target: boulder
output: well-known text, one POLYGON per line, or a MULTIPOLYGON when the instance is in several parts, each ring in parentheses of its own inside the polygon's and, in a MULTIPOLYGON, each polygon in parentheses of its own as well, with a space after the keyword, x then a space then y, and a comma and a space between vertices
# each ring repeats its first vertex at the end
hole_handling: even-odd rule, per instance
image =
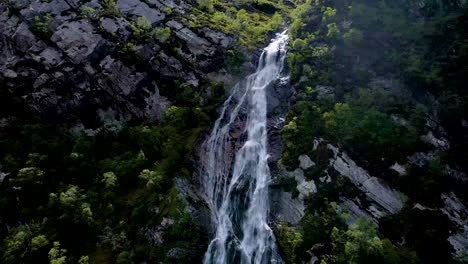
POLYGON ((394 171, 398 172, 399 175, 403 176, 407 174, 406 167, 402 165, 401 165, 396 162, 396 163, 391 166, 390 169, 394 170, 394 171))
POLYGON ((11 79, 19 77, 18 76, 18 74, 14 71, 10 69, 7 69, 2 72, 2 73, 5 78, 11 78, 11 79))
POLYGON ((168 56, 165 52, 161 51, 157 55, 151 62, 152 69, 157 72, 159 72, 162 76, 169 77, 177 77, 182 72, 183 68, 182 64, 175 58, 171 56, 168 56))
POLYGON ((228 48, 229 47, 233 44, 234 40, 233 38, 221 32, 212 30, 213 29, 207 28, 206 27, 199 31, 203 34, 203 35, 213 43, 219 45, 224 48, 228 48))
POLYGON ((299 167, 305 170, 313 166, 315 166, 315 163, 308 157, 310 156, 304 155, 300 155, 298 159, 300 163, 299 167))
POLYGON ((56 43, 58 47, 64 51, 73 63, 78 64, 82 62, 90 56, 101 43, 102 39, 100 35, 94 33, 94 28, 89 21, 85 20, 80 20, 78 21, 66 22, 58 28, 56 32, 52 35, 51 40, 56 43))
POLYGON ((35 16, 39 14, 50 14, 54 17, 60 17, 63 13, 71 8, 66 1, 62 0, 53 0, 51 1, 32 1, 28 8, 25 8, 20 11, 21 15, 28 21, 33 21, 35 16))
POLYGON ((317 97, 320 99, 328 97, 333 98, 334 98, 335 94, 335 89, 334 87, 319 85, 317 85, 314 90, 317 94, 317 97))
POLYGON ((116 18, 102 17, 100 20, 100 24, 104 30, 110 34, 115 34, 124 37, 124 39, 126 39, 130 36, 131 32, 126 29, 130 25, 128 21, 123 18, 120 17, 116 18))
POLYGON ((36 61, 41 63, 42 64, 48 69, 61 65, 63 61, 62 53, 54 48, 50 47, 48 47, 42 51, 38 56, 33 57, 36 61))
POLYGON ((180 23, 174 20, 171 20, 167 22, 166 21, 166 25, 172 29, 172 30, 177 31, 183 28, 183 25, 180 23))
POLYGON ((141 1, 137 0, 117 0, 117 8, 125 15, 131 16, 135 19, 138 17, 145 17, 152 25, 156 25, 165 18, 165 14, 156 9, 151 8, 145 3, 141 1))
POLYGON ((42 74, 38 77, 37 78, 34 82, 33 84, 33 88, 36 89, 41 86, 48 82, 50 78, 50 76, 48 74, 44 73, 42 74))
POLYGON ((102 70, 101 77, 98 81, 103 87, 107 87, 106 89, 112 90, 119 94, 126 95, 133 93, 138 85, 145 77, 145 73, 138 72, 125 66, 122 62, 115 59, 110 56, 107 56, 101 61, 100 66, 102 70))
POLYGON ((208 56, 213 55, 214 51, 215 51, 213 47, 212 48, 210 42, 205 39, 200 37, 194 33, 194 32, 187 28, 183 28, 175 33, 178 38, 185 42, 185 43, 190 50, 192 55, 197 56, 202 54, 208 56))
POLYGON ((14 34, 13 35, 13 39, 15 44, 15 48, 20 51, 22 52, 26 52, 27 51, 36 44, 38 40, 37 39, 33 33, 29 30, 29 26, 24 22, 22 22, 17 28, 14 34))

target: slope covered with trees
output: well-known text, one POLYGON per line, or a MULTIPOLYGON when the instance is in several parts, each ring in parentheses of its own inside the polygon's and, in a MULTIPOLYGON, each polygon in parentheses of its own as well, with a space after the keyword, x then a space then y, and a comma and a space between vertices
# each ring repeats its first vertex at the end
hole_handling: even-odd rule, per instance
POLYGON ((292 104, 282 135, 284 142, 282 163, 291 169, 297 168, 300 154, 307 154, 320 165, 321 156, 328 155, 314 146, 314 139, 321 138, 344 149, 358 164, 403 193, 406 198, 405 207, 399 214, 382 217, 376 222, 366 222, 361 219, 349 227, 349 215, 345 212, 340 216, 338 204, 345 197, 355 197, 348 194, 349 183, 321 183, 315 177, 318 191, 306 202, 307 210, 298 227, 283 226, 280 243, 285 249, 287 262, 299 263, 315 256, 322 263, 449 263, 466 261, 466 252, 458 252, 457 260, 453 259, 454 250, 447 238, 464 227, 449 221, 450 216, 435 208, 444 207, 443 193, 453 192, 462 199, 466 198, 466 178, 457 178, 453 172, 466 172, 466 156, 463 152, 467 145, 466 66, 461 62, 467 59, 466 5, 459 1, 325 1, 312 1, 300 2, 293 12, 290 33, 292 39, 289 60, 291 75, 297 91, 297 98, 292 104), (406 164, 407 171, 399 174, 391 168, 393 164, 406 164), (414 162, 414 153, 430 153, 423 162, 414 162), (436 143, 428 137, 447 138, 436 143))

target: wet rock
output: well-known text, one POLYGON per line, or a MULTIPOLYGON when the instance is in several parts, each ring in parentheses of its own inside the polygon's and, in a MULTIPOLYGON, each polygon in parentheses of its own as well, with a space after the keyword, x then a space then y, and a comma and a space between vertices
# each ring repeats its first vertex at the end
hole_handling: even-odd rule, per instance
POLYGON ((117 7, 123 14, 131 16, 135 19, 138 17, 145 17, 152 25, 156 25, 165 18, 165 14, 158 10, 151 8, 145 3, 141 1, 137 0, 117 0, 117 7))
POLYGON ((185 205, 184 210, 187 213, 194 219, 196 219, 202 229, 203 228, 207 232, 212 232, 211 228, 213 227, 211 220, 211 213, 203 197, 203 194, 199 193, 202 191, 186 179, 182 178, 175 178, 174 181, 176 187, 179 192, 179 197, 183 204, 185 205))
POLYGON ((304 155, 300 155, 298 159, 300 163, 299 167, 305 170, 313 166, 315 166, 315 163, 308 157, 310 156, 304 155))
POLYGON ((291 97, 293 90, 292 85, 291 87, 289 76, 282 76, 277 81, 272 84, 267 86, 267 94, 266 92, 267 100, 267 108, 268 118, 272 118, 280 116, 284 116, 288 110, 288 106, 287 99, 291 97))
POLYGON ((100 35, 94 33, 94 27, 86 20, 80 20, 78 21, 68 22, 59 27, 56 32, 52 35, 51 40, 56 43, 58 47, 64 51, 73 63, 77 64, 80 63, 89 57, 89 55, 93 53, 97 46, 101 44, 102 38, 100 35))
POLYGON ((300 220, 304 216, 305 206, 303 201, 297 198, 293 198, 291 193, 278 190, 273 190, 271 197, 270 207, 275 218, 277 222, 283 222, 295 225, 299 224, 300 220))

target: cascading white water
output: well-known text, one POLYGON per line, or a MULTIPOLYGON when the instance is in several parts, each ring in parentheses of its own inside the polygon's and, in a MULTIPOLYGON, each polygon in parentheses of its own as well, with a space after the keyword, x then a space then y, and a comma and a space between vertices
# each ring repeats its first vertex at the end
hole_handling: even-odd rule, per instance
POLYGON ((268 186, 270 179, 270 174, 267 162, 268 158, 267 149, 267 98, 266 94, 267 86, 279 77, 285 60, 288 37, 286 31, 280 34, 263 50, 256 72, 235 86, 230 96, 224 104, 222 111, 204 148, 208 156, 206 163, 202 168, 203 181, 207 202, 211 208, 213 220, 216 225, 216 231, 214 239, 210 243, 203 262, 209 264, 214 263, 283 263, 277 251, 274 235, 267 222, 269 209, 268 194, 268 186), (238 139, 242 145, 235 155, 231 170, 232 151, 236 151, 231 139, 231 134, 234 126, 238 126, 238 122, 245 123, 246 140, 238 139), (245 112, 247 121, 243 122, 244 117, 240 117, 240 112, 245 112))

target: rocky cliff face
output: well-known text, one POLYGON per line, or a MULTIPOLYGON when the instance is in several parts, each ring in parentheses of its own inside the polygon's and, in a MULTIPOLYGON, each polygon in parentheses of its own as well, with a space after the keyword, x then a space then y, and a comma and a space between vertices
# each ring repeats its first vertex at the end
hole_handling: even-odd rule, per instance
POLYGON ((171 87, 177 81, 179 85, 198 87, 212 75, 212 79, 222 77, 223 54, 233 43, 233 38, 208 28, 189 29, 191 6, 183 1, 149 1, 131 0, 105 1, 55 0, 51 1, 27 0, 11 0, 0 3, 0 84, 8 90, 7 94, 22 103, 27 113, 37 114, 49 120, 88 127, 97 127, 111 120, 122 121, 149 119, 158 120, 165 109, 170 105, 170 101, 160 92, 161 87, 171 87), (145 41, 141 35, 141 31, 158 35, 155 41, 145 41), (163 29, 167 36, 161 36, 163 29))

